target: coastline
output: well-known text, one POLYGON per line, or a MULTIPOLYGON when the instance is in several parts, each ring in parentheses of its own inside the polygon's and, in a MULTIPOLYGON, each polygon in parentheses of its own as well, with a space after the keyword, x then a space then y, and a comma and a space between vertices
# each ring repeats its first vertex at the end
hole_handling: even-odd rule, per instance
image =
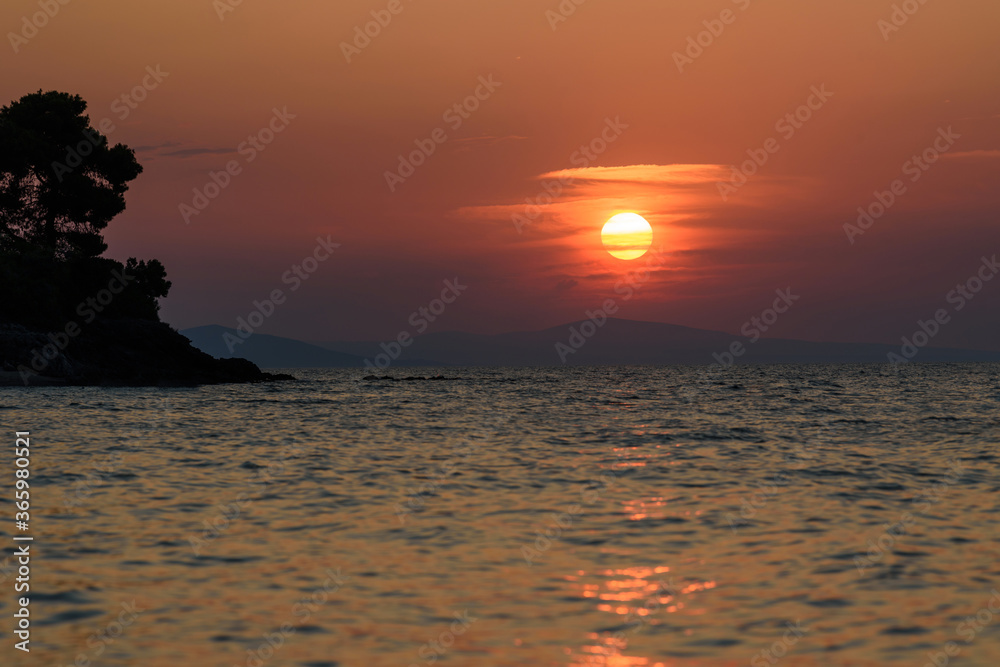
POLYGON ((75 337, 34 330, 18 324, 0 324, 0 386, 192 386, 233 383, 252 383, 295 380, 291 375, 266 373, 248 360, 237 358, 217 359, 195 348, 188 339, 165 323, 147 320, 124 319, 120 320, 96 320, 75 337))

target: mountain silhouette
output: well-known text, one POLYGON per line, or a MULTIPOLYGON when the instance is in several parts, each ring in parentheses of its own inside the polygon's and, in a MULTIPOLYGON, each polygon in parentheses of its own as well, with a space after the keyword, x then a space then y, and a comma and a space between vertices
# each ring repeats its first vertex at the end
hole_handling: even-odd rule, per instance
POLYGON ((364 367, 363 359, 354 355, 330 350, 293 339, 255 333, 244 340, 236 330, 217 325, 209 325, 179 331, 186 337, 200 350, 216 358, 237 356, 247 359, 260 367, 277 368, 364 367))
MULTIPOLYGON (((609 318, 600 328, 584 320, 542 330, 489 335, 458 332, 427 333, 414 339, 408 348, 397 347, 394 342, 370 341, 306 343, 292 339, 255 334, 231 352, 222 341, 224 332, 236 335, 236 331, 217 326, 183 330, 196 346, 214 356, 240 355, 266 368, 325 367, 361 367, 367 358, 374 366, 389 360, 388 366, 550 366, 571 365, 679 365, 809 363, 887 363, 889 353, 899 354, 899 344, 830 343, 783 339, 761 339, 755 342, 738 335, 668 324, 609 318), (731 354, 736 342, 743 351, 740 355, 731 354)), ((1000 352, 942 348, 922 348, 914 358, 914 362, 1000 362, 1000 352)))

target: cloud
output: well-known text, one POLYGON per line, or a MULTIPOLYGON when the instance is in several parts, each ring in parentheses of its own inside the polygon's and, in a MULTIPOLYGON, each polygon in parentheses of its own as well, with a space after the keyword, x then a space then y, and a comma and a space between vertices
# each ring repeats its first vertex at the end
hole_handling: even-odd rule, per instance
POLYGON ((568 277, 563 279, 559 280, 555 286, 553 291, 559 292, 566 291, 571 289, 575 287, 579 284, 577 280, 568 277))
POLYGON ((528 202, 539 201, 539 206, 533 207, 524 200, 459 208, 455 213, 460 217, 510 225, 516 216, 532 216, 533 222, 545 224, 535 226, 536 233, 544 226, 546 235, 563 236, 579 228, 579 221, 598 215, 606 219, 616 212, 635 210, 645 215, 658 215, 661 221, 678 220, 692 214, 694 209, 706 205, 717 205, 719 201, 714 184, 729 177, 730 168, 712 164, 681 164, 659 165, 644 164, 627 166, 575 168, 543 173, 534 178, 542 184, 528 202), (692 187, 704 190, 698 197, 691 194, 692 187), (556 197, 548 196, 557 187, 556 197))
POLYGON ((234 149, 228 148, 189 148, 163 153, 164 156, 179 157, 190 157, 204 155, 229 154, 235 152, 234 149))
POLYGON ((708 183, 724 179, 728 176, 728 167, 711 164, 680 164, 658 165, 644 164, 612 167, 591 167, 559 170, 539 175, 538 180, 555 179, 571 179, 583 181, 646 184, 697 184, 708 183))
POLYGON ((180 142, 171 141, 160 144, 140 146, 133 148, 137 152, 153 152, 163 148, 168 148, 181 145, 180 142))
POLYGON ((471 150, 475 148, 486 147, 509 141, 516 141, 528 139, 527 137, 516 135, 501 136, 503 137, 493 136, 484 136, 455 139, 451 142, 455 147, 456 152, 461 152, 471 150))
POLYGON ((134 150, 139 153, 153 153, 164 156, 175 157, 191 157, 205 155, 226 154, 235 152, 234 149, 197 147, 166 151, 164 149, 174 148, 182 145, 182 143, 177 141, 170 141, 159 144, 147 145, 135 147, 134 150))
POLYGON ((691 279, 705 285, 716 285, 748 266, 762 264, 753 258, 766 255, 768 271, 778 266, 767 252, 768 248, 787 247, 789 235, 800 231, 802 201, 810 204, 821 183, 800 175, 757 174, 728 202, 721 200, 717 184, 729 181, 733 167, 714 164, 646 164, 611 167, 575 168, 538 174, 518 195, 454 211, 455 217, 491 226, 488 232, 496 244, 517 248, 525 263, 534 267, 536 275, 551 280, 553 295, 570 300, 619 280, 624 266, 617 259, 612 274, 607 272, 608 255, 602 241, 601 230, 606 221, 619 212, 634 212, 646 218, 654 229, 653 248, 662 248, 668 258, 666 265, 650 271, 651 278, 646 293, 670 295, 691 279))

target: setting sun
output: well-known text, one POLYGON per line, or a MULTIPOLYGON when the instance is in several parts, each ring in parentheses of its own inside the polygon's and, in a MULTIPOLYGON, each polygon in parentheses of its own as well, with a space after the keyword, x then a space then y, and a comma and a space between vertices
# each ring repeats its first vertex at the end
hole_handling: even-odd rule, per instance
POLYGON ((621 213, 610 218, 602 229, 602 241, 605 248, 613 257, 624 260, 632 260, 643 256, 648 250, 652 243, 652 229, 649 223, 641 216, 635 213, 621 213))

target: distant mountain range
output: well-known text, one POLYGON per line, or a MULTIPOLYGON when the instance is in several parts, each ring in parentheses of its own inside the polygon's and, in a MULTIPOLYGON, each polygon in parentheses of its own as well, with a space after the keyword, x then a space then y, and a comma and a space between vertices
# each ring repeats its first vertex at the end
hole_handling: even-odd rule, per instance
POLYGON ((326 349, 293 339, 255 333, 245 340, 236 330, 216 325, 210 325, 179 331, 185 336, 199 349, 214 357, 220 358, 237 357, 255 361, 258 366, 273 368, 364 367, 363 359, 353 355, 326 349))
MULTIPOLYGON (((900 345, 814 342, 779 339, 761 339, 754 342, 741 336, 674 325, 609 318, 600 328, 588 320, 538 331, 490 335, 453 332, 428 333, 412 339, 406 348, 393 341, 332 342, 312 343, 256 333, 244 341, 235 330, 219 326, 206 326, 181 331, 196 347, 215 357, 243 357, 264 368, 366 367, 365 359, 380 367, 395 366, 545 366, 574 365, 677 365, 801 363, 885 363, 890 353, 900 354, 900 345)), ((1000 361, 1000 352, 927 347, 917 351, 913 362, 947 362, 1000 361)))

